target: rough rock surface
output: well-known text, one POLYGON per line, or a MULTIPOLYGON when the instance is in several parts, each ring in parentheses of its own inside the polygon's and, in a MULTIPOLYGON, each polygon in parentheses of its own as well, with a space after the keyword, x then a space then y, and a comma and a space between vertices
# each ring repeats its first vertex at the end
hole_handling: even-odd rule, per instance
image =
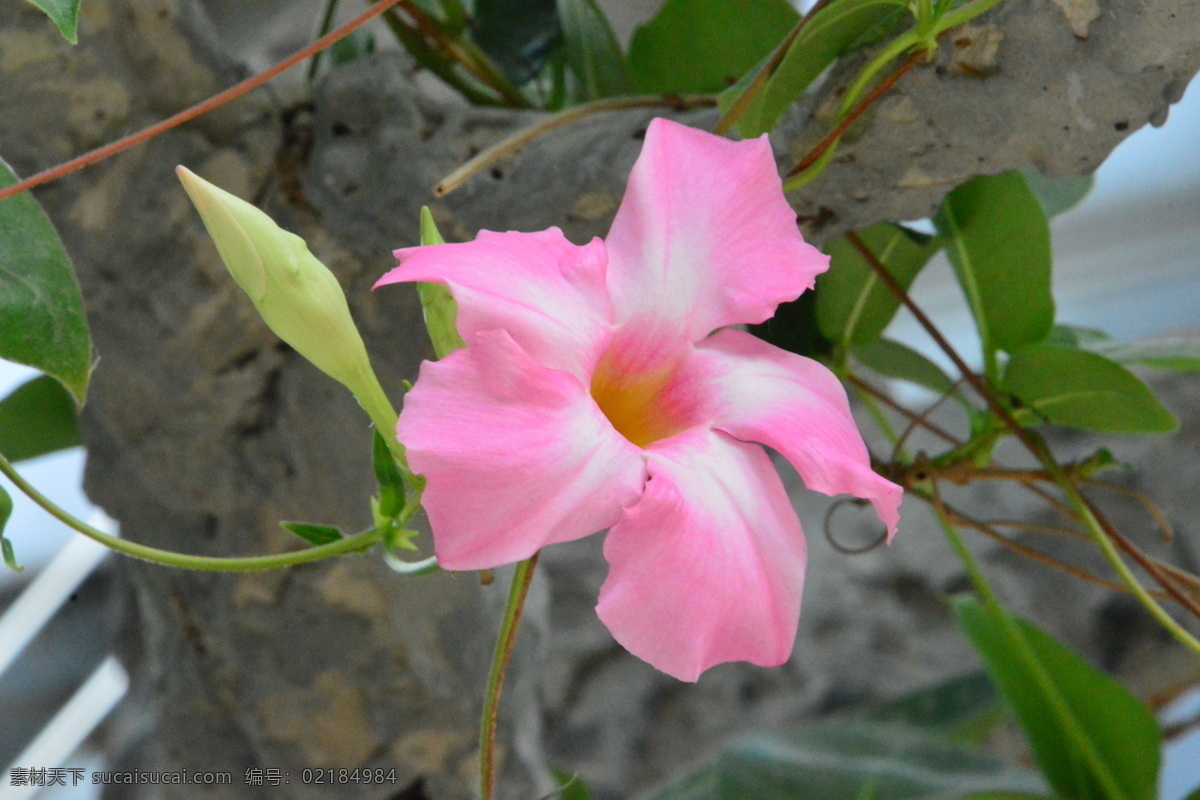
MULTIPOLYGON (((138 542, 208 554, 272 552, 291 545, 278 519, 303 519, 355 527, 367 522, 369 430, 352 400, 271 336, 225 273, 171 172, 177 162, 255 202, 303 237, 342 280, 386 388, 394 395, 426 352, 414 298, 402 289, 368 292, 396 247, 415 243, 418 208, 430 202, 447 239, 465 239, 481 228, 533 230, 559 224, 576 242, 606 231, 651 111, 613 112, 555 132, 435 204, 428 188, 471 154, 531 121, 528 113, 475 109, 430 98, 414 88, 406 58, 393 52, 334 71, 314 93, 267 91, 37 193, 59 226, 81 276, 100 361, 85 418, 88 493, 138 542)), ((127 563, 128 622, 119 647, 136 687, 117 728, 125 763, 147 769, 231 770, 235 789, 146 790, 121 796, 175 798, 426 797, 443 800, 472 797, 475 721, 506 577, 485 588, 470 574, 399 581, 375 558, 354 558, 263 576, 194 575, 127 563), (397 786, 302 786, 300 769, 396 766, 397 786), (238 784, 248 767, 289 769, 290 785, 252 789, 238 784)), ((722 665, 693 688, 660 675, 616 647, 590 610, 605 571, 596 540, 552 549, 544 558, 506 695, 504 797, 527 798, 546 790, 545 763, 579 771, 601 798, 624 797, 701 757, 729 734, 894 695, 973 663, 940 598, 964 582, 957 562, 911 502, 896 546, 849 559, 832 551, 820 536, 823 501, 796 490, 813 555, 796 657, 779 670, 722 665)), ((1034 164, 1052 175, 1090 172, 1122 138, 1148 122, 1160 122, 1200 65, 1200 6, 1190 0, 1108 1, 1081 40, 1058 4, 1041 0, 1009 0, 903 81, 855 130, 822 180, 795 201, 815 240, 876 221, 925 217, 945 192, 970 176, 1034 164)), ((80 46, 69 49, 26 3, 0 5, 0 154, 24 175, 147 124, 228 84, 234 76, 201 6, 192 0, 90 0, 84 3, 80 46)), ((1012 603, 1146 691, 1186 674, 1170 646, 1123 599, 986 549, 1012 603)), ((1159 500, 1180 527, 1176 556, 1188 567, 1199 537, 1185 491, 1164 495, 1165 479, 1200 437, 1194 412, 1178 439, 1119 443, 1119 455, 1144 469, 1134 480, 1159 500)), ((795 109, 774 141, 783 163, 806 151, 843 76, 836 71, 814 97, 795 109)), ((1179 380, 1168 393, 1178 414, 1196 408, 1194 384, 1179 380)), ((963 502, 984 513, 1009 501, 984 488, 963 502)), ((1128 512, 1129 530, 1149 530, 1144 518, 1128 512)), ((838 538, 871 535, 846 522, 838 538)), ((674 115, 703 126, 712 114, 674 115)))

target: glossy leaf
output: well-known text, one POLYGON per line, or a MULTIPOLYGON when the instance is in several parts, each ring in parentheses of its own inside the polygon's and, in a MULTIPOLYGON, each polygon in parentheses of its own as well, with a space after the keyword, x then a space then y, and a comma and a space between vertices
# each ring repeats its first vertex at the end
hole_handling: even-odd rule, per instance
MULTIPOLYGON (((878 339, 899 308, 900 301, 881 281, 876 271, 862 253, 845 238, 838 238, 827 245, 826 251, 831 257, 830 269, 818 278, 817 305, 818 323, 823 334, 832 341, 847 345, 866 344, 878 339)), ((897 282, 906 290, 939 247, 934 240, 894 224, 885 222, 873 226, 857 234, 866 248, 897 282)))
MULTIPOLYGON (((389 447, 383 438, 383 433, 376 431, 373 441, 373 455, 372 462, 379 489, 378 505, 379 511, 385 518, 394 518, 399 516, 405 504, 406 490, 404 481, 389 447)), ((395 435, 390 430, 387 435, 395 435)))
POLYGON ((23 567, 17 563, 11 541, 4 535, 4 531, 13 509, 13 503, 10 495, 4 487, 0 485, 0 552, 6 565, 13 571, 22 571, 23 567))
POLYGON ((579 102, 632 93, 631 84, 621 49, 603 12, 593 0, 557 0, 557 8, 563 36, 563 47, 566 63, 576 79, 575 101, 579 102))
POLYGON ((21 385, 0 402, 0 452, 12 462, 25 460, 79 445, 74 402, 62 385, 48 376, 39 376, 21 385))
MULTIPOLYGON (((901 0, 842 0, 829 4, 819 11, 805 24, 760 92, 737 120, 734 129, 744 138, 754 137, 771 130, 782 115, 826 68, 842 55, 859 47, 897 26, 908 14, 901 0)), ((728 111, 766 65, 765 57, 720 96, 719 105, 722 112, 728 111)))
MULTIPOLYGON (((51 222, 30 194, 24 193, 0 202, 0 357, 33 367, 59 380, 81 406, 85 398, 91 366, 91 345, 81 294, 66 251, 51 222)), ((0 189, 17 183, 16 178, 6 164, 0 159, 0 189)))
POLYGON ((313 546, 319 546, 331 543, 344 538, 343 534, 338 528, 331 526, 297 522, 284 521, 279 524, 284 528, 313 546))
POLYGON ((66 40, 72 44, 77 44, 77 22, 80 4, 81 0, 27 0, 32 4, 44 12, 59 30, 66 40))
POLYGON ((1155 800, 1162 734, 1152 713, 1118 682, 1095 669, 1049 635, 1022 620, 1010 619, 1026 648, 1016 645, 1005 620, 973 598, 958 598, 954 604, 955 614, 1018 720, 1041 769, 1058 794, 1072 800, 1155 800))
POLYGON ((907 381, 929 389, 939 396, 951 391, 954 383, 939 366, 922 354, 900 343, 887 339, 882 339, 869 344, 856 347, 851 350, 851 354, 861 363, 881 375, 907 381))
POLYGON ((798 14, 786 0, 668 0, 655 17, 635 31, 629 48, 628 67, 636 89, 644 94, 720 92, 767 55, 798 21, 798 14))
POLYGON ((1004 790, 1035 793, 1043 787, 1036 773, 999 760, 981 750, 945 739, 923 730, 900 725, 856 721, 812 723, 788 733, 756 736, 741 740, 718 758, 719 800, 853 800, 864 797, 873 800, 953 800, 971 792, 1004 790))
POLYGON ((908 694, 868 713, 869 719, 880 722, 898 723, 927 730, 942 732, 954 738, 979 743, 994 726, 1000 715, 1000 698, 993 683, 986 673, 980 671, 961 676, 908 694))
POLYGON ((1095 185, 1094 175, 1072 176, 1053 178, 1047 177, 1034 168, 1027 168, 1020 171, 1027 185, 1039 202, 1048 219, 1072 209, 1085 199, 1095 185))
POLYGON ((946 196, 934 221, 946 240, 945 248, 973 313, 988 357, 996 348, 1010 352, 1044 339, 1053 326, 1054 304, 1051 294, 1051 255, 1049 229, 1044 211, 1017 171, 995 176, 979 176, 946 196))
POLYGON ((514 84, 521 85, 532 79, 543 68, 560 37, 561 33, 555 0, 475 0, 473 39, 514 84))
POLYGON ((1155 397, 1142 381, 1120 365, 1098 354, 1059 345, 1033 345, 1015 353, 1006 366, 1003 378, 1003 388, 1014 395, 1038 417, 1056 424, 1113 433, 1163 433, 1177 429, 1176 419, 1155 397))

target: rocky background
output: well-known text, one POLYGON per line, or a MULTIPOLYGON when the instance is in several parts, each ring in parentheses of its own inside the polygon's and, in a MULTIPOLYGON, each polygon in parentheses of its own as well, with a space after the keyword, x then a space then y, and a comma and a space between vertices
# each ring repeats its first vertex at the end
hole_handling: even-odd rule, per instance
MULTIPOLYGON (((338 68, 310 91, 298 82, 271 88, 36 193, 58 226, 79 271, 100 360, 84 419, 88 493, 134 541, 204 554, 272 553, 293 545, 277 520, 300 519, 356 528, 368 523, 370 431, 351 398, 273 337, 226 274, 172 171, 178 162, 260 206, 302 237, 340 277, 385 387, 394 397, 428 351, 414 294, 396 286, 372 295, 368 287, 392 264, 391 249, 416 243, 418 208, 429 203, 447 239, 469 239, 478 228, 534 230, 557 224, 576 242, 606 231, 652 111, 615 112, 557 131, 436 203, 429 188, 472 154, 537 118, 533 113, 468 107, 416 78, 405 54, 386 52, 338 68)), ((134 798, 467 798, 473 796, 477 720, 487 665, 506 591, 505 573, 489 587, 469 573, 400 580, 371 555, 256 576, 197 575, 122 561, 123 621, 117 647, 134 687, 110 733, 114 758, 125 767, 243 772, 250 767, 290 769, 292 784, 280 788, 147 789, 107 795, 134 798), (396 786, 304 787, 293 778, 304 767, 396 767, 396 786)), ((532 798, 550 789, 547 764, 578 772, 602 799, 627 797, 701 759, 729 735, 878 700, 971 668, 975 662, 941 597, 965 584, 961 569, 922 509, 909 502, 896 545, 851 558, 834 552, 821 535, 825 500, 796 488, 796 501, 810 536, 812 561, 796 656, 782 669, 718 666, 693 687, 661 675, 615 646, 591 610, 605 572, 597 538, 544 553, 505 693, 503 798, 532 798)), ((853 134, 823 178, 795 201, 813 241, 880 220, 924 218, 948 190, 972 176, 1032 165, 1051 175, 1089 173, 1126 135, 1163 119, 1200 66, 1200 6, 1190 0, 1006 1, 904 79, 853 134)), ((169 115, 237 80, 248 61, 200 0, 86 0, 74 49, 24 2, 0 3, 0 155, 27 175, 169 115)), ((1006 598, 1144 694, 1193 677, 1196 669, 1128 600, 982 545, 1006 598)), ((1059 437, 1066 454, 1110 444, 1140 471, 1125 481, 1152 494, 1178 527, 1171 558, 1195 569, 1200 532, 1189 507, 1198 477, 1196 382, 1174 377, 1155 384, 1185 426, 1174 438, 1139 441, 1059 437)), ((782 163, 806 151, 821 133, 841 76, 835 73, 772 137, 782 163)), ((1026 501, 985 486, 955 501, 989 518, 1035 515, 1026 501)), ((1137 507, 1122 502, 1111 513, 1122 529, 1150 548, 1156 534, 1137 507)), ((835 531, 840 540, 868 540, 873 531, 846 520, 835 531)), ((712 113, 681 114, 661 112, 704 128, 712 113)))

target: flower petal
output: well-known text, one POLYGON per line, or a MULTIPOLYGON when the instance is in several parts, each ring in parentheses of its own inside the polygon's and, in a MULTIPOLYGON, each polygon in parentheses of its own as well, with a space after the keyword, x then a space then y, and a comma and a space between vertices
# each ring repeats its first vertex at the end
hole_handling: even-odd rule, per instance
POLYGON ((739 442, 720 432, 699 428, 652 445, 647 451, 650 478, 643 496, 609 532, 603 552, 611 568, 596 609, 601 619, 624 648, 659 669, 684 681, 695 681, 705 668, 727 661, 741 660, 772 667, 788 660, 796 633, 806 557, 801 527, 776 471, 762 447, 739 442))
POLYGON ((608 288, 619 323, 637 315, 671 319, 697 341, 722 325, 761 322, 771 317, 779 303, 791 300, 812 287, 816 276, 828 268, 828 257, 804 242, 796 224, 796 215, 785 200, 768 138, 735 142, 662 119, 654 119, 647 130, 643 150, 633 168, 624 197, 606 241, 609 255, 608 288))
POLYGON ((646 469, 641 452, 613 430, 576 377, 538 365, 504 329, 477 333, 466 348, 454 352, 439 362, 424 362, 415 388, 407 394, 397 429, 413 470, 427 479, 423 502, 432 528, 436 554, 443 568, 458 570, 487 568, 528 558, 545 544, 577 539, 610 526, 642 495, 646 469))
POLYGON ((471 342, 476 332, 503 328, 540 365, 567 371, 584 381, 611 327, 612 311, 605 287, 606 253, 604 243, 597 239, 582 247, 571 244, 557 227, 536 233, 481 231, 473 242, 414 247, 395 251, 401 264, 378 280, 375 287, 398 282, 421 281, 447 284, 458 305, 457 329, 465 342, 471 342))
POLYGON ((830 495, 848 493, 870 501, 891 535, 896 531, 903 489, 872 471, 868 452, 851 414, 846 392, 835 376, 819 362, 779 349, 737 329, 725 329, 698 344, 690 368, 707 377, 717 395, 714 427, 742 440, 762 443, 780 452, 797 470, 807 488, 830 495))

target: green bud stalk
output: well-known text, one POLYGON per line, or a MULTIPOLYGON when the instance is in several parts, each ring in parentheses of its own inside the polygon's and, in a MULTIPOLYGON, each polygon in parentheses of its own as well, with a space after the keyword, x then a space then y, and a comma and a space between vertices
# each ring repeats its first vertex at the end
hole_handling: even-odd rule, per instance
POLYGON ((313 365, 351 390, 394 451, 402 469, 407 473, 402 450, 395 441, 396 414, 371 367, 365 345, 351 317, 344 293, 331 271, 312 255, 301 238, 284 230, 258 208, 198 177, 181 165, 176 171, 234 280, 244 290, 270 329, 313 365))

